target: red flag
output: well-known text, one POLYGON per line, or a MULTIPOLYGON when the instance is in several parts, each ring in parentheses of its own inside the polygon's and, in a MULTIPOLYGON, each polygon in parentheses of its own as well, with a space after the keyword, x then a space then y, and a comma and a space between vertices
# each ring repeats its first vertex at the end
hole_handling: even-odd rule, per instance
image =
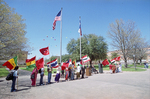
POLYGON ((62 68, 63 71, 67 66, 68 68, 70 64, 72 64, 71 59, 70 58, 69 60, 62 64, 61 68, 62 68))
POLYGON ((111 60, 111 62, 116 61, 120 61, 120 57, 121 59, 120 55, 119 57, 117 57, 111 60))
POLYGON ((36 66, 38 70, 39 70, 39 69, 44 67, 44 59, 42 58, 36 61, 36 66))
POLYGON ((120 56, 115 58, 116 61, 120 61, 121 56, 120 58, 120 56))
POLYGON ((49 47, 44 48, 40 49, 40 52, 44 55, 49 55, 49 47))
POLYGON ((109 65, 109 63, 107 59, 105 59, 102 63, 104 66, 109 65))

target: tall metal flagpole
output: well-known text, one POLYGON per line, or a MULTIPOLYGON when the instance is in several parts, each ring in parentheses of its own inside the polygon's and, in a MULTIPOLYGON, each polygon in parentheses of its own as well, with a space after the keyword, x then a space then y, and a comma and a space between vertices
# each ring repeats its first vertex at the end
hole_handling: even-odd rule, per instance
MULTIPOLYGON (((80 60, 81 58, 81 34, 80 35, 80 60)), ((81 25, 81 17, 80 15, 79 20, 80 21, 79 25, 81 25)), ((79 31, 81 32, 81 30, 79 31)))
POLYGON ((61 64, 61 60, 62 50, 62 9, 64 8, 61 8, 61 17, 60 30, 60 62, 61 64))

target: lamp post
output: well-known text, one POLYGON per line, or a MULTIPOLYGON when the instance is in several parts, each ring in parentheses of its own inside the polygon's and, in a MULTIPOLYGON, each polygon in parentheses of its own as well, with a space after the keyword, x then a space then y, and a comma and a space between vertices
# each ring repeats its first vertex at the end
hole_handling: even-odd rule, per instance
POLYGON ((133 55, 134 61, 135 70, 136 70, 135 59, 135 55, 133 55))

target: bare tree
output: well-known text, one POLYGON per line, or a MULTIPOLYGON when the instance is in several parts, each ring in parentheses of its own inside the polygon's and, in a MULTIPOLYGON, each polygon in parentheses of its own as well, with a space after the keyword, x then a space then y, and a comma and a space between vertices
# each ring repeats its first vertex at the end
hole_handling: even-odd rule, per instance
MULTIPOLYGON (((123 55, 123 57, 125 64, 126 69, 127 67, 127 59, 129 54, 130 54, 132 53, 130 53, 134 46, 132 45, 134 45, 134 41, 138 39, 140 34, 140 31, 137 29, 136 28, 135 23, 132 21, 128 21, 125 23, 122 19, 120 20, 116 20, 115 23, 111 23, 109 27, 109 31, 108 33, 109 39, 110 37, 112 41, 111 44, 112 46, 118 50, 122 50, 121 51, 123 55)), ((133 55, 133 53, 131 54, 133 55)))

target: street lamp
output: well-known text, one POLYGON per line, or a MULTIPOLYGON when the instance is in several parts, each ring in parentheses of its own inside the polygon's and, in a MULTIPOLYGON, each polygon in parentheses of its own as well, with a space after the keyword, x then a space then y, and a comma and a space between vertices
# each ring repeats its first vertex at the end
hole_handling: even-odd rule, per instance
POLYGON ((136 70, 135 59, 135 55, 133 55, 134 61, 135 70, 136 70))

